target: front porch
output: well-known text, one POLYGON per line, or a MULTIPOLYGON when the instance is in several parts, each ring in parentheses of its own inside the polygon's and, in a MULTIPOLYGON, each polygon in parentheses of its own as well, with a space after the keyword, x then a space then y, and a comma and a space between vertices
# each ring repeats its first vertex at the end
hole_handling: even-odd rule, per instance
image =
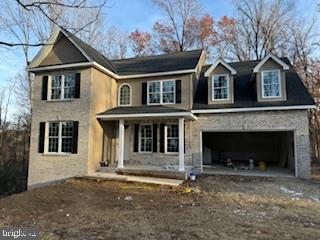
MULTIPOLYGON (((180 173, 181 178, 185 179, 190 172, 193 165, 190 159, 190 154, 184 145, 189 144, 189 136, 185 137, 186 132, 190 133, 189 128, 189 122, 196 118, 189 111, 164 107, 152 107, 151 109, 157 112, 138 114, 137 113, 123 114, 128 108, 121 107, 121 114, 99 114, 98 118, 104 130, 104 152, 102 161, 102 165, 109 166, 100 170, 105 171, 116 172, 126 174, 137 174, 141 175, 145 174, 149 176, 155 174, 158 176, 166 172, 175 174, 180 173), (111 138, 109 132, 113 132, 111 138)), ((143 107, 150 110, 150 107, 143 107)))

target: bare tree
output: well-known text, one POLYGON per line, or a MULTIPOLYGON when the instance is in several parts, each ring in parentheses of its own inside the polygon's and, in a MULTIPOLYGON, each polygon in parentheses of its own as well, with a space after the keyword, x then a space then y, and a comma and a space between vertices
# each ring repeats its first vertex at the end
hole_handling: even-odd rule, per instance
MULTIPOLYGON (((38 47, 43 45, 46 39, 45 35, 49 32, 49 36, 51 31, 39 31, 43 26, 42 24, 49 24, 50 28, 46 28, 46 30, 52 29, 52 25, 56 25, 62 28, 66 28, 74 34, 84 30, 93 23, 98 20, 101 12, 106 3, 106 0, 104 0, 95 4, 90 4, 91 1, 85 0, 65 0, 57 1, 59 0, 39 1, 28 0, 24 1, 20 0, 13 1, 3 1, 2 4, 3 9, 7 9, 7 7, 14 9, 16 14, 20 10, 23 14, 30 15, 31 18, 37 16, 46 20, 41 22, 38 21, 39 26, 33 29, 38 29, 38 35, 39 39, 35 39, 29 38, 30 41, 22 41, 27 39, 20 38, 15 42, 11 42, 3 40, 0 40, 0 45, 9 47, 20 46, 38 47), (72 11, 81 9, 80 10, 94 9, 96 13, 91 12, 91 17, 88 22, 81 26, 72 26, 73 21, 69 21, 75 17, 72 11), (69 16, 72 15, 74 16, 69 18, 64 16, 69 16), (67 9, 69 11, 64 11, 67 9), (65 15, 62 13, 66 13, 65 15), (42 41, 38 40, 42 39, 42 41)), ((2 19, 6 21, 8 16, 4 15, 2 19)), ((30 21, 23 23, 30 24, 30 21)), ((3 14, 8 12, 4 11, 3 14)))
POLYGON ((272 0, 268 1, 264 0, 242 0, 235 3, 236 9, 235 19, 236 23, 233 37, 229 39, 229 46, 228 57, 242 61, 243 60, 262 59, 267 54, 271 52, 281 56, 287 52, 289 47, 288 44, 290 36, 289 31, 293 20, 294 8, 294 2, 289 0, 272 0))
POLYGON ((128 55, 129 41, 129 36, 127 32, 124 32, 117 28, 118 27, 112 26, 114 27, 110 27, 99 36, 101 40, 96 42, 98 43, 94 44, 94 46, 101 51, 104 55, 110 59, 122 59, 127 57, 128 55))
POLYGON ((293 63, 294 67, 300 76, 310 93, 313 97, 316 104, 317 104, 317 108, 310 111, 309 116, 311 130, 310 134, 311 138, 314 160, 319 162, 320 158, 320 90, 320 74, 319 70, 320 64, 319 59, 316 58, 315 53, 317 52, 319 39, 319 35, 316 30, 315 26, 315 21, 313 18, 309 24, 305 21, 300 20, 295 23, 290 30, 291 41, 290 44, 291 47, 288 55, 293 63))
MULTIPOLYGON (((77 33, 82 35, 82 37, 86 36, 86 40, 92 43, 96 40, 96 32, 98 28, 96 22, 101 22, 100 16, 102 9, 106 2, 105 0, 95 5, 91 5, 85 0, 76 0, 70 1, 66 0, 60 1, 53 0, 45 1, 34 1, 30 0, 22 1, 17 0, 15 1, 1 1, 0 5, 1 9, 6 9, 1 18, 0 19, 0 30, 6 37, 6 39, 12 39, 12 42, 4 41, 0 41, 0 46, 13 47, 20 47, 24 57, 25 65, 29 64, 32 49, 29 48, 42 46, 51 34, 55 25, 70 30, 75 34, 77 33), (95 27, 91 28, 94 23, 95 27)), ((30 98, 28 102, 31 103, 32 89, 32 76, 27 75, 26 81, 28 81, 29 95, 30 98)))
POLYGON ((154 25, 153 40, 154 38, 154 45, 157 50, 161 52, 169 52, 191 50, 189 49, 207 47, 213 44, 215 37, 214 25, 213 18, 207 14, 203 14, 202 8, 197 0, 153 0, 154 4, 159 8, 165 17, 162 21, 157 21, 154 25))
POLYGON ((144 56, 151 55, 155 52, 153 47, 152 44, 152 36, 150 33, 146 32, 142 32, 137 29, 133 32, 132 31, 129 37, 130 39, 130 43, 132 51, 135 57, 140 57, 144 56))
POLYGON ((3 156, 5 148, 4 147, 4 143, 6 142, 7 134, 10 124, 8 120, 8 115, 10 106, 11 96, 12 98, 13 85, 6 88, 1 88, 0 91, 0 161, 3 160, 3 156))

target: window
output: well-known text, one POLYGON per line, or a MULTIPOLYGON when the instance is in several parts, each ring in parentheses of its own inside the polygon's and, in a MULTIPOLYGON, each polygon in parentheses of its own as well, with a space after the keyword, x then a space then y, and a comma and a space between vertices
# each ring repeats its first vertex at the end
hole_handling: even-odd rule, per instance
POLYGON ((212 101, 217 100, 225 100, 229 99, 229 76, 227 75, 216 75, 212 76, 212 101))
POLYGON ((52 100, 56 100, 71 99, 75 97, 75 76, 74 72, 69 74, 61 75, 54 75, 52 76, 51 85, 51 92, 50 97, 52 100))
POLYGON ((178 124, 171 124, 166 126, 166 152, 169 153, 177 153, 179 150, 179 131, 178 124))
POLYGON ((152 140, 153 142, 152 135, 152 125, 150 124, 141 124, 140 127, 140 152, 152 152, 152 140))
POLYGON ((131 90, 129 85, 127 84, 123 84, 125 85, 121 85, 119 91, 119 105, 122 106, 129 106, 131 101, 131 90))
POLYGON ((280 71, 278 70, 269 70, 267 71, 262 71, 262 97, 264 98, 268 98, 281 97, 280 84, 280 71))
POLYGON ((176 86, 175 84, 175 80, 165 80, 161 81, 154 81, 148 82, 148 104, 166 104, 175 103, 175 90, 176 86))
POLYGON ((72 152, 73 136, 73 122, 49 122, 48 143, 48 152, 51 153, 70 153, 72 152))

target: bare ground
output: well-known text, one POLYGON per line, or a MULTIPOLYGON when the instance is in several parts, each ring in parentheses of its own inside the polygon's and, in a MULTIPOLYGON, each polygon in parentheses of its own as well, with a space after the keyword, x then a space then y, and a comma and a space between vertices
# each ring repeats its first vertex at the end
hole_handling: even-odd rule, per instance
POLYGON ((65 183, 34 190, 0 199, 0 226, 36 226, 40 227, 44 239, 190 239, 292 239, 307 240, 320 239, 320 183, 291 179, 256 178, 252 177, 211 176, 201 178, 195 183, 190 184, 194 191, 190 193, 156 186, 140 184, 113 182, 109 181, 101 182, 89 180, 70 180, 65 183))

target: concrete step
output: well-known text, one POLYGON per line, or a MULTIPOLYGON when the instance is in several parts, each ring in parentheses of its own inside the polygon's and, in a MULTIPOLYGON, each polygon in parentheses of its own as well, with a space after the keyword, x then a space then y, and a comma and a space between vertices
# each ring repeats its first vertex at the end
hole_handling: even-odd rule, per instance
POLYGON ((174 179, 185 180, 187 179, 187 175, 186 172, 181 172, 166 170, 159 170, 139 169, 128 169, 124 168, 126 169, 118 169, 114 172, 120 175, 142 176, 146 177, 163 178, 174 179))
POLYGON ((173 187, 177 187, 181 185, 183 182, 183 180, 173 179, 154 177, 137 176, 127 175, 120 175, 116 173, 97 172, 85 175, 85 177, 102 179, 111 180, 122 181, 131 182, 146 183, 160 185, 164 185, 173 187))

